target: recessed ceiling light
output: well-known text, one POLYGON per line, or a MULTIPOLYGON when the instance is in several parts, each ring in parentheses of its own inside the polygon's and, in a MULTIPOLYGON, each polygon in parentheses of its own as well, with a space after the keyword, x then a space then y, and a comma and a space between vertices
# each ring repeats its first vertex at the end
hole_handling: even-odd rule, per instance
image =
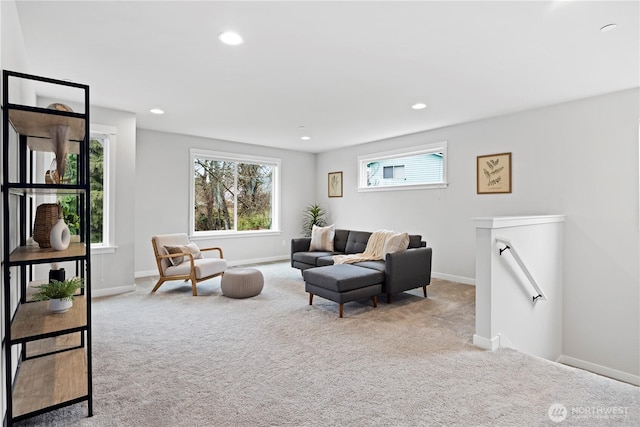
POLYGON ((162 109, 156 108, 154 108, 150 110, 151 113, 159 115, 164 114, 164 111, 162 109))
POLYGON ((609 24, 608 24, 600 28, 601 33, 602 32, 605 32, 613 30, 617 27, 617 24, 613 23, 609 24))
POLYGON ((427 107, 427 105, 423 103, 416 103, 411 106, 411 108, 415 110, 419 110, 423 109, 427 107))
POLYGON ((311 137, 307 136, 303 136, 302 135, 301 140, 307 141, 311 139, 311 137))
POLYGON ((223 43, 227 45, 235 46, 243 44, 244 42, 243 38, 238 34, 234 32, 224 32, 218 35, 218 39, 223 43))

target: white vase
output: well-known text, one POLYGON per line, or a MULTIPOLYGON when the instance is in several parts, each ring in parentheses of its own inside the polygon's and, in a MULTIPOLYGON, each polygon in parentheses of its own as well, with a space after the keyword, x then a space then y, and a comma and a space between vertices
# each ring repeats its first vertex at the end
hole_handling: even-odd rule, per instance
POLYGON ((73 303, 72 299, 49 299, 49 308, 51 312, 58 313, 63 313, 67 311, 72 307, 73 303))
POLYGON ((60 251, 67 249, 70 243, 70 232, 69 228, 61 217, 56 224, 52 228, 50 234, 50 244, 52 249, 60 251))

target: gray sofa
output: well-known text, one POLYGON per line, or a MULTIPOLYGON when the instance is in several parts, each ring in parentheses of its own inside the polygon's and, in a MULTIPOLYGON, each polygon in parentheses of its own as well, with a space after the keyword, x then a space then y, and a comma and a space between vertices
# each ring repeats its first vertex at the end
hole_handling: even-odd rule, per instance
MULTIPOLYGON (((386 254, 386 260, 359 262, 351 265, 363 268, 376 270, 384 273, 384 280, 382 284, 382 293, 387 294, 387 302, 391 302, 391 295, 420 287, 422 287, 425 298, 427 295, 426 286, 430 284, 431 274, 432 249, 426 246, 420 235, 410 235, 409 248, 405 251, 386 254)), ((318 267, 333 265, 333 255, 363 253, 372 232, 336 229, 334 240, 334 252, 314 251, 309 251, 311 238, 294 238, 291 242, 291 266, 301 270, 318 267)))

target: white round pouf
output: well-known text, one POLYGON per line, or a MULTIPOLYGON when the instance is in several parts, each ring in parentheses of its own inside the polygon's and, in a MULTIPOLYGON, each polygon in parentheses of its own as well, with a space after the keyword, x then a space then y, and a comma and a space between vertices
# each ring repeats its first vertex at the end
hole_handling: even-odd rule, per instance
POLYGON ((246 298, 258 295, 262 290, 264 285, 264 281, 262 273, 259 270, 250 268, 236 268, 225 271, 221 280, 221 287, 223 295, 232 298, 246 298))

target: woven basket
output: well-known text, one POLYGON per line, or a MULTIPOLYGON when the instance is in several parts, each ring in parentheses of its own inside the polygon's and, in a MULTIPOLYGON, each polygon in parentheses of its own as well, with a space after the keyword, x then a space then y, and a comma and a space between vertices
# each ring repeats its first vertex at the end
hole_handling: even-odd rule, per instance
POLYGON ((50 234, 52 228, 62 216, 62 208, 57 204, 46 203, 38 206, 36 211, 33 234, 33 239, 38 243, 40 248, 51 248, 50 239, 50 234))

